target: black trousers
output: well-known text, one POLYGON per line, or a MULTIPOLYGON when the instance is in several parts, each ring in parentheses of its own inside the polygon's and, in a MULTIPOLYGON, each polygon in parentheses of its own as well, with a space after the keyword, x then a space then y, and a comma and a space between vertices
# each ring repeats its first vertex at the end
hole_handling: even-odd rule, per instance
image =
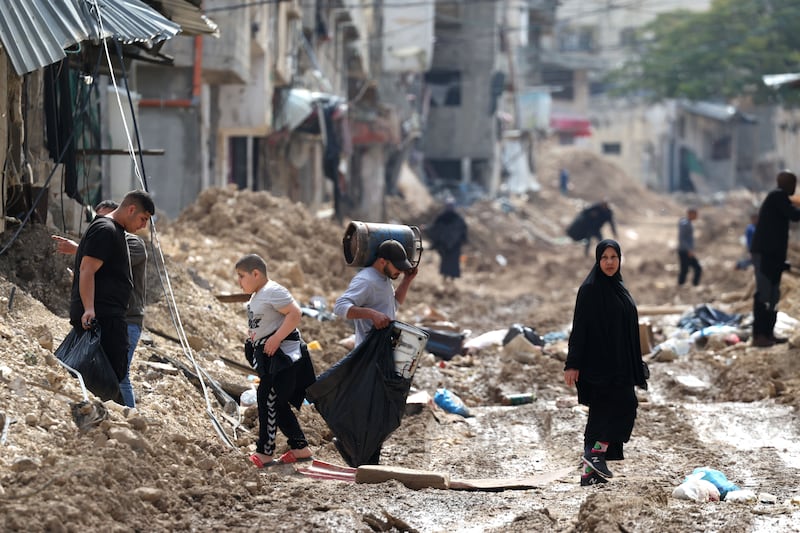
POLYGON ((270 455, 274 454, 277 431, 278 428, 286 436, 290 449, 302 449, 308 445, 306 438, 288 401, 280 399, 273 386, 272 380, 269 375, 260 375, 260 382, 257 389, 257 396, 259 427, 259 436, 256 449, 259 453, 270 455))
POLYGON ((683 285, 686 281, 688 272, 690 268, 693 270, 693 278, 692 283, 696 286, 699 284, 702 272, 702 268, 699 262, 695 256, 689 256, 688 251, 679 250, 678 253, 680 266, 678 280, 678 285, 683 285))
POLYGON ((106 355, 107 356, 116 375, 121 382, 128 374, 128 327, 127 323, 123 317, 96 317, 97 322, 100 327, 101 337, 100 342, 106 355))

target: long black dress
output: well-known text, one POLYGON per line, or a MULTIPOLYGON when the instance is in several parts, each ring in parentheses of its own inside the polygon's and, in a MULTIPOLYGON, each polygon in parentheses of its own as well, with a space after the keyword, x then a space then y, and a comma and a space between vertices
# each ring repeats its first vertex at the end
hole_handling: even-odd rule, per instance
POLYGON ((608 239, 600 242, 596 248, 596 262, 578 291, 565 369, 579 369, 577 385, 579 403, 589 406, 589 414, 584 434, 586 446, 598 441, 612 443, 609 454, 622 456, 621 444, 630 440, 638 405, 633 386, 647 387, 639 339, 638 316, 635 302, 623 283, 619 268, 613 276, 607 276, 600 268, 600 258, 607 247, 613 247, 621 258, 620 247, 616 241, 608 239))
POLYGON ((434 247, 440 255, 440 274, 445 277, 460 278, 460 254, 461 248, 467 241, 467 225, 463 218, 451 208, 448 208, 436 218, 428 233, 434 247))

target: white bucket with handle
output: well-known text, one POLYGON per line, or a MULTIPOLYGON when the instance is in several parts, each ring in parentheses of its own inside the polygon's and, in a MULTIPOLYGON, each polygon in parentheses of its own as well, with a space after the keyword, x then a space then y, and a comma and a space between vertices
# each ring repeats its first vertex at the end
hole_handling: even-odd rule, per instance
POLYGON ((398 375, 406 379, 412 378, 415 372, 419 358, 426 345, 428 338, 428 333, 421 329, 399 321, 392 322, 393 332, 392 339, 395 370, 398 375))

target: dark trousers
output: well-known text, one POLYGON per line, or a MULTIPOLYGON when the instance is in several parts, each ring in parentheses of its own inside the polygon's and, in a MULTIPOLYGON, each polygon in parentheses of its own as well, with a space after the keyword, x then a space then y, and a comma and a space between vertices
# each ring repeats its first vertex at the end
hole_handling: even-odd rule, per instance
POLYGON ((782 275, 782 265, 768 257, 766 259, 760 254, 753 254, 752 259, 754 268, 756 289, 754 294, 753 307, 753 335, 761 335, 772 336, 777 317, 777 307, 780 297, 780 283, 782 275))
POLYGON ((692 284, 696 286, 699 285, 702 272, 702 268, 699 262, 695 256, 690 256, 688 251, 680 250, 678 252, 680 266, 678 280, 678 284, 679 286, 684 284, 686 280, 688 272, 690 268, 693 270, 693 277, 692 284))
POLYGON ((287 438, 290 449, 302 449, 308 445, 307 441, 298 421, 287 400, 281 400, 275 391, 271 378, 267 375, 260 377, 260 382, 257 389, 257 395, 259 426, 259 437, 256 449, 259 453, 270 455, 274 454, 277 429, 281 431, 287 438))
POLYGON ((590 233, 584 240, 584 252, 586 256, 588 256, 591 245, 592 238, 596 239, 597 243, 603 240, 599 229, 596 230, 590 233))
POLYGON ((124 318, 106 317, 96 317, 97 322, 100 327, 101 337, 100 342, 107 357, 117 377, 121 381, 127 376, 128 370, 128 325, 124 318))

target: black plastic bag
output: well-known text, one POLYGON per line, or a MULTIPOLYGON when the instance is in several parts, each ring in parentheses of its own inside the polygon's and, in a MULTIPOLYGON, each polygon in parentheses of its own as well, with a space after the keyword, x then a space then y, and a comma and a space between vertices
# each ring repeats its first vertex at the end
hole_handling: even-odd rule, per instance
POLYGON ((742 314, 728 314, 720 310, 713 308, 707 304, 703 304, 696 307, 691 311, 684 314, 679 320, 678 325, 680 328, 692 333, 714 325, 721 325, 738 326, 742 318, 742 314))
POLYGON ((317 378, 316 382, 306 390, 306 396, 326 422, 338 441, 337 448, 349 466, 356 467, 368 463, 380 449, 383 442, 400 424, 405 411, 407 397, 412 380, 398 375, 395 370, 392 343, 392 336, 394 328, 390 326, 382 329, 373 329, 363 342, 342 359, 317 378))
POLYGON ((104 401, 113 400, 122 404, 118 378, 101 345, 101 334, 99 325, 95 325, 91 330, 79 330, 73 328, 56 350, 55 357, 72 369, 80 373, 87 389, 104 401))

